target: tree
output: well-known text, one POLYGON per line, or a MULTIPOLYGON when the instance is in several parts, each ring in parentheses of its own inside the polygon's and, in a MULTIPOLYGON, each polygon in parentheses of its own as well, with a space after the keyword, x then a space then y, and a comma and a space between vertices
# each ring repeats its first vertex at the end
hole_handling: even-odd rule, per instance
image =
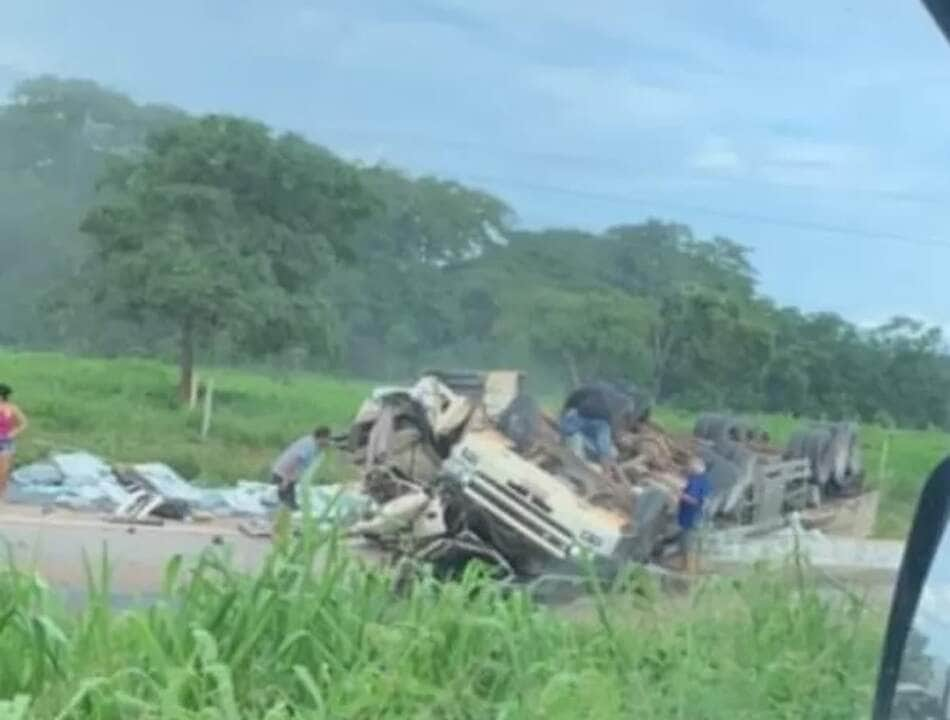
POLYGON ((88 257, 89 247, 77 228, 94 197, 96 177, 110 156, 117 153, 132 155, 143 150, 147 132, 167 127, 185 117, 184 112, 171 108, 140 105, 93 82, 44 76, 20 82, 11 92, 9 102, 0 106, 0 252, 5 259, 0 268, 0 306, 8 310, 0 334, 4 343, 44 347, 65 347, 101 351, 110 347, 111 335, 123 336, 119 348, 135 347, 141 334, 137 327, 105 326, 100 317, 90 316, 89 307, 83 300, 85 285, 79 281, 65 291, 68 279, 88 257), (60 313, 49 312, 50 299, 59 300, 60 313), (91 347, 85 339, 95 331, 97 344, 91 347))
POLYGON ((375 211, 360 228, 358 241, 365 252, 394 261, 403 269, 417 263, 441 267, 476 257, 488 246, 506 242, 504 233, 514 214, 505 203, 491 195, 456 183, 428 176, 413 179, 383 165, 362 170, 361 179, 379 201, 375 211))
POLYGON ((943 338, 940 328, 928 326, 918 320, 898 316, 873 331, 871 338, 881 354, 881 376, 883 381, 880 390, 886 404, 903 423, 918 427, 926 427, 931 424, 946 426, 947 399, 950 395, 950 379, 945 360, 941 357, 943 338))
POLYGON ((346 242, 356 222, 368 212, 369 200, 354 172, 327 152, 289 134, 275 139, 264 125, 233 117, 210 116, 155 133, 148 138, 146 154, 139 160, 117 162, 103 178, 106 203, 89 210, 81 229, 93 239, 96 253, 91 275, 102 299, 116 297, 123 312, 138 317, 156 313, 173 321, 179 334, 180 391, 183 397, 190 393, 197 337, 225 328, 247 345, 276 349, 296 339, 321 336, 329 321, 315 281, 340 257, 349 254, 346 242))
POLYGON ((471 340, 471 330, 487 332, 491 319, 476 319, 478 295, 470 293, 463 301, 461 285, 470 287, 476 260, 504 243, 512 212, 498 199, 486 193, 432 177, 411 178, 389 167, 373 167, 360 170, 360 178, 377 201, 371 213, 357 226, 352 244, 360 259, 356 266, 334 274, 332 297, 345 329, 348 367, 365 375, 413 373, 426 358, 471 340))
POLYGON ((654 391, 659 399, 674 397, 689 404, 707 404, 744 409, 755 407, 759 403, 764 372, 772 351, 772 336, 767 320, 758 313, 756 308, 716 291, 703 287, 688 287, 665 298, 655 319, 651 333, 654 358, 654 391))
POLYGON ((607 377, 638 379, 650 373, 650 358, 645 339, 655 310, 649 302, 609 289, 575 292, 540 286, 515 299, 509 304, 499 332, 502 337, 525 336, 539 359, 549 364, 560 364, 572 384, 607 377))

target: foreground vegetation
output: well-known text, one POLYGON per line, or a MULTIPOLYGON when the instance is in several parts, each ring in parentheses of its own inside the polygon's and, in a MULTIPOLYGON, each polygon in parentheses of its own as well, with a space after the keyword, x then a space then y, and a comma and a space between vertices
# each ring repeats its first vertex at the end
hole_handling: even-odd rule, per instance
MULTIPOLYGON (((116 461, 163 461, 174 467, 185 477, 213 485, 263 477, 273 456, 290 440, 321 422, 342 430, 371 386, 367 383, 299 373, 271 375, 225 370, 212 371, 216 386, 212 427, 207 440, 200 439, 200 411, 189 412, 176 400, 175 368, 151 361, 82 359, 52 354, 0 353, 0 378, 14 386, 17 399, 31 418, 32 426, 19 445, 18 462, 29 461, 56 449, 82 448, 116 461)), ((862 439, 871 483, 882 491, 877 534, 887 537, 904 537, 912 510, 925 476, 947 452, 949 438, 944 432, 895 430, 868 425, 862 429, 862 439)), ((780 443, 803 421, 781 416, 761 416, 757 419, 767 427, 780 443)), ((687 432, 692 428, 692 415, 661 409, 658 419, 672 430, 687 432)), ((338 468, 331 462, 320 471, 325 479, 333 479, 338 468)), ((560 402, 556 395, 551 395, 551 405, 560 402)))
POLYGON ((790 586, 788 578, 764 571, 742 580, 717 580, 679 598, 660 597, 648 578, 632 578, 628 591, 595 603, 594 612, 569 620, 520 596, 505 597, 472 572, 460 585, 417 584, 406 597, 395 597, 384 574, 355 568, 328 538, 307 537, 291 543, 284 536, 257 577, 236 574, 223 557, 210 552, 187 574, 176 559, 168 565, 162 598, 149 608, 118 611, 111 606, 106 572, 90 570, 91 597, 82 611, 63 612, 37 578, 11 571, 0 573, 0 699, 0 717, 16 720, 123 720, 127 718, 287 720, 291 718, 468 720, 478 718, 650 719, 853 718, 866 714, 874 678, 882 618, 846 596, 825 597, 800 574, 790 586), (312 571, 319 552, 321 572, 312 571))

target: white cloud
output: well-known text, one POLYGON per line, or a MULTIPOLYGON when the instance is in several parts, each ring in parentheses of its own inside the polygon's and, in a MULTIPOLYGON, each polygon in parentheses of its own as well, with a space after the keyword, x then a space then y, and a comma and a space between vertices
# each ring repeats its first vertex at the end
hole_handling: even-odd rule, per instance
POLYGON ((851 146, 827 142, 799 139, 786 139, 774 142, 769 150, 768 161, 776 165, 830 169, 847 165, 853 165, 864 160, 865 153, 861 149, 851 146))
POLYGON ((569 122, 601 128, 624 129, 630 130, 669 127, 680 124, 688 118, 694 105, 690 95, 674 88, 643 82, 621 69, 606 71, 585 67, 534 66, 525 70, 524 79, 527 86, 558 104, 561 117, 569 122))
POLYGON ((782 139, 766 141, 763 149, 759 169, 762 178, 768 182, 814 189, 855 189, 867 183, 869 178, 875 178, 883 174, 871 149, 847 144, 803 139, 782 139))
POLYGON ((735 173, 741 169, 742 161, 739 154, 728 139, 720 137, 709 137, 703 143, 696 153, 691 157, 690 164, 693 169, 717 173, 735 173))

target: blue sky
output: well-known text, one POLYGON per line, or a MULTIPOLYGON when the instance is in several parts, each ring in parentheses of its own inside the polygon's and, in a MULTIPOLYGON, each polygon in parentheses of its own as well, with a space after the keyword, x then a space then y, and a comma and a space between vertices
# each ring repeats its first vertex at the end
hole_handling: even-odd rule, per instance
POLYGON ((25 75, 42 72, 94 78, 141 101, 165 101, 195 112, 224 111, 257 116, 275 127, 297 130, 349 157, 385 161, 413 171, 450 176, 486 188, 509 200, 524 226, 571 225, 593 228, 652 216, 689 222, 700 235, 723 234, 752 247, 765 292, 810 310, 833 310, 864 324, 902 312, 950 327, 945 278, 950 258, 950 50, 922 7, 911 0, 715 0, 587 0, 325 0, 321 1, 175 0, 146 4, 112 0, 3 0, 0 30, 0 92, 25 75))

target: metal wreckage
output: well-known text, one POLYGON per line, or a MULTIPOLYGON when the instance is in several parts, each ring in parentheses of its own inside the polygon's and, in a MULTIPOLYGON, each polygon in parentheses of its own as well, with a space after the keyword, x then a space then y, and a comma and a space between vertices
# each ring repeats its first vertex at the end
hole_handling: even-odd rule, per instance
POLYGON ((611 475, 563 442, 557 424, 524 389, 524 375, 516 371, 426 371, 412 387, 379 387, 363 402, 348 433, 335 442, 360 469, 362 491, 372 499, 375 511, 348 530, 416 566, 429 566, 439 578, 455 577, 473 560, 484 562, 499 581, 525 584, 546 577, 597 576, 608 582, 629 564, 662 563, 677 533, 676 508, 692 457, 704 459, 712 490, 705 509, 706 525, 714 530, 741 527, 759 531, 781 525, 784 517, 795 511, 816 525, 833 521, 838 500, 862 494, 864 476, 856 426, 849 424, 818 425, 796 434, 785 449, 774 448, 765 432, 731 416, 707 414, 698 418, 692 435, 674 436, 650 420, 650 404, 637 389, 614 383, 595 383, 586 389, 626 399, 637 411, 617 443, 620 477, 611 475))

